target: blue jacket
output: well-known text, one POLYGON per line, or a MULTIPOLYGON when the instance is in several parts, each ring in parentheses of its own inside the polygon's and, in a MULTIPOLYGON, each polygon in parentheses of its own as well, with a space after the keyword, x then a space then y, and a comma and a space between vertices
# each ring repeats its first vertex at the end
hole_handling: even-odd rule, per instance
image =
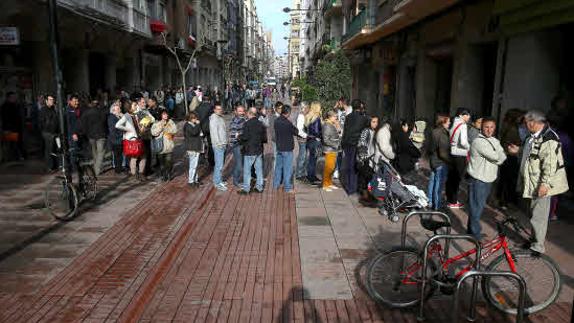
MULTIPOLYGON (((308 136, 310 136, 321 139, 322 137, 322 129, 321 122, 320 118, 317 118, 317 119, 307 126, 307 131, 308 136)), ((315 140, 314 138, 310 138, 307 140, 315 140)))

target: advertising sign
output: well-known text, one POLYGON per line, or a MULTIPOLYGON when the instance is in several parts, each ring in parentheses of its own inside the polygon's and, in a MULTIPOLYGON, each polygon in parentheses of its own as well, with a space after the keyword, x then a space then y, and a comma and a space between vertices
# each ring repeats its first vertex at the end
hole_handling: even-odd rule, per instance
POLYGON ((17 27, 0 27, 0 46, 9 46, 20 45, 20 38, 19 31, 17 27))

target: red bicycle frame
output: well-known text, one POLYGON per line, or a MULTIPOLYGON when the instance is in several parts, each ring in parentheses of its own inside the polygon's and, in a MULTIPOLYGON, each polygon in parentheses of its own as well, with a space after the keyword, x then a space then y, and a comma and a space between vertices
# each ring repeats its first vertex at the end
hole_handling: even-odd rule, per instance
MULTIPOLYGON (((512 272, 516 273, 516 266, 505 235, 499 234, 497 238, 482 244, 482 253, 480 259, 481 262, 489 257, 501 249, 503 249, 510 269, 512 272)), ((433 243, 429 248, 428 254, 429 260, 437 254, 439 259, 440 264, 443 271, 447 271, 451 265, 476 253, 476 248, 463 252, 453 257, 446 259, 445 260, 442 247, 440 243, 433 243)), ((403 284, 409 285, 418 283, 417 281, 410 279, 421 269, 422 265, 421 261, 411 265, 401 272, 401 274, 406 274, 402 281, 403 284)), ((455 279, 458 279, 472 268, 472 263, 459 271, 455 275, 455 279)))

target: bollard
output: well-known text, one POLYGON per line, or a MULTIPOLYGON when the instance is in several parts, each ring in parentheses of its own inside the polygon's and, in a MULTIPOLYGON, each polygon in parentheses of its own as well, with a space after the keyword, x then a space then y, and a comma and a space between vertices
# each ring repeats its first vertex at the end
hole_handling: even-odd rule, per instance
MULTIPOLYGON (((452 322, 457 323, 458 319, 458 307, 460 292, 460 288, 465 280, 468 278, 477 276, 481 277, 486 276, 510 277, 516 280, 519 286, 519 295, 517 311, 516 323, 522 323, 524 315, 524 303, 526 287, 526 283, 522 277, 516 273, 508 271, 500 272, 493 272, 469 271, 462 276, 458 281, 456 287, 453 300, 453 307, 452 309, 453 313, 452 322)), ((467 319, 473 321, 474 319, 476 295, 471 298, 469 316, 467 319)), ((475 285, 477 281, 475 277, 474 281, 475 285)))
MULTIPOLYGON (((430 237, 425 244, 423 251, 423 263, 421 277, 421 292, 419 310, 417 318, 418 321, 425 321, 424 313, 425 289, 427 282, 426 272, 428 265, 428 247, 436 240, 442 239, 449 240, 466 240, 475 244, 476 248, 476 259, 473 267, 476 271, 480 270, 480 261, 482 248, 479 241, 474 236, 465 234, 458 234, 454 235, 446 234, 441 234, 430 237)), ((475 300, 478 286, 478 281, 474 279, 471 300, 475 300)), ((468 316, 474 320, 475 313, 472 306, 468 316)))

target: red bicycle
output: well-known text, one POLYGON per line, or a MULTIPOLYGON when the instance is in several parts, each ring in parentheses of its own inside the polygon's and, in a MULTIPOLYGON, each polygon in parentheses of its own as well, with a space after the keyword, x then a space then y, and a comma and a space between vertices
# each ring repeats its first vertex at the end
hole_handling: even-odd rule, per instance
MULTIPOLYGON (((554 302, 560 293, 562 283, 560 270, 551 258, 543 254, 535 254, 528 250, 511 250, 507 240, 508 226, 512 225, 517 232, 526 232, 516 219, 510 218, 501 223, 497 223, 498 237, 482 244, 481 263, 496 253, 502 252, 486 266, 485 271, 512 271, 522 276, 526 283, 525 314, 531 314, 542 310, 554 302)), ((369 294, 375 299, 391 307, 402 308, 416 305, 420 301, 422 276, 422 252, 414 248, 397 248, 379 255, 371 261, 367 270, 366 285, 369 294)), ((473 268, 474 260, 468 261, 470 256, 476 254, 475 248, 451 257, 445 256, 443 244, 439 241, 430 244, 428 252, 428 264, 426 277, 429 277, 425 290, 425 297, 430 297, 438 286, 445 295, 452 293, 457 280, 464 274, 473 268)), ((516 314, 519 290, 515 281, 501 277, 482 278, 482 291, 487 302, 505 313, 516 314)), ((421 220, 421 224, 424 228, 437 234, 438 229, 449 227, 449 223, 426 218, 421 220)))

